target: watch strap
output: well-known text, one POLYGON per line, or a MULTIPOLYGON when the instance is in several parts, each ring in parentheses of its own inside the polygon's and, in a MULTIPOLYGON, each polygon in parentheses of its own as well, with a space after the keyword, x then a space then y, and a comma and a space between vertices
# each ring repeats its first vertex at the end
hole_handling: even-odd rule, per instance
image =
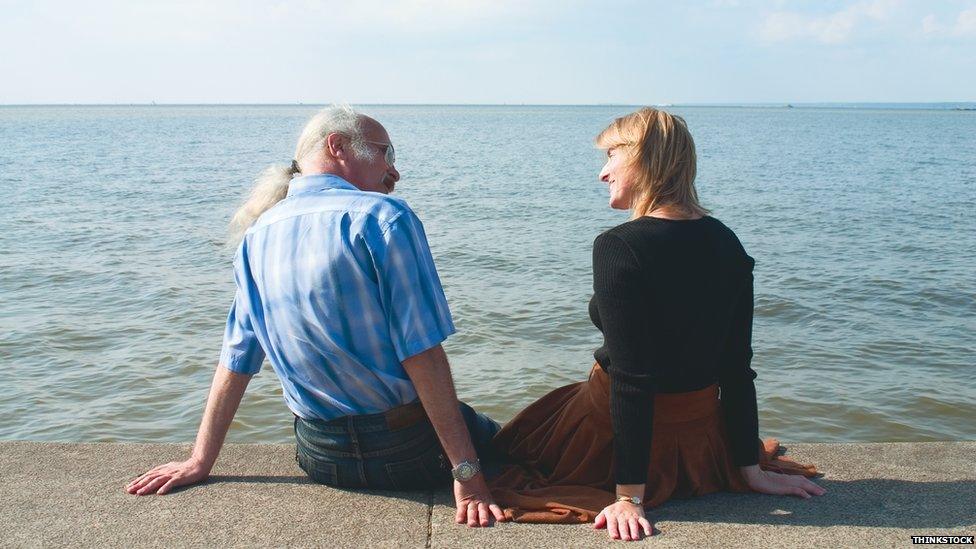
POLYGON ((616 501, 619 502, 623 501, 631 503, 642 507, 643 500, 640 496, 631 496, 619 495, 616 501))

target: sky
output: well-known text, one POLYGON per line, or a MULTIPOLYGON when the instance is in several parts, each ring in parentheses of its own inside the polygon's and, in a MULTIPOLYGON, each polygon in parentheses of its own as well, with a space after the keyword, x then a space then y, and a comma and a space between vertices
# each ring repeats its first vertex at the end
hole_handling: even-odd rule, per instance
POLYGON ((0 104, 117 103, 232 103, 638 104, 861 102, 951 102, 976 100, 976 0, 667 1, 493 0, 313 0, 291 1, 226 0, 145 2, 140 0, 0 1, 0 104))

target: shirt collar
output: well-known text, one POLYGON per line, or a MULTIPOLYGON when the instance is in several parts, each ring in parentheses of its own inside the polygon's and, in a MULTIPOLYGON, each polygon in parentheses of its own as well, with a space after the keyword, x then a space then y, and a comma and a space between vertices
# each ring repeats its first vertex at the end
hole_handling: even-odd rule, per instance
POLYGON ((332 189, 359 190, 355 186, 337 175, 329 174, 315 174, 295 178, 290 181, 287 195, 288 197, 309 192, 314 192, 332 189))

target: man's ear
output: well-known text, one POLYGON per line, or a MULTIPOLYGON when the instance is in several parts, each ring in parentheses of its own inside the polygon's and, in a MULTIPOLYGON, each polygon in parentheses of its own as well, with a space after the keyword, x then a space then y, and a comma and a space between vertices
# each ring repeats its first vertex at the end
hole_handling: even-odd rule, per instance
POLYGON ((346 143, 344 141, 343 136, 337 133, 330 133, 326 139, 326 148, 329 156, 337 160, 345 160, 346 154, 345 147, 346 143))

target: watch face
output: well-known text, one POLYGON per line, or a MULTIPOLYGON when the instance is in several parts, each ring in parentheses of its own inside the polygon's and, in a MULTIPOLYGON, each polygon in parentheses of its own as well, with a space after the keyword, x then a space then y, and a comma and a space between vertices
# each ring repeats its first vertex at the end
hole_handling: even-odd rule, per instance
POLYGON ((466 480, 472 477, 474 473, 473 468, 470 464, 466 462, 458 465, 456 473, 456 477, 460 480, 466 480))

